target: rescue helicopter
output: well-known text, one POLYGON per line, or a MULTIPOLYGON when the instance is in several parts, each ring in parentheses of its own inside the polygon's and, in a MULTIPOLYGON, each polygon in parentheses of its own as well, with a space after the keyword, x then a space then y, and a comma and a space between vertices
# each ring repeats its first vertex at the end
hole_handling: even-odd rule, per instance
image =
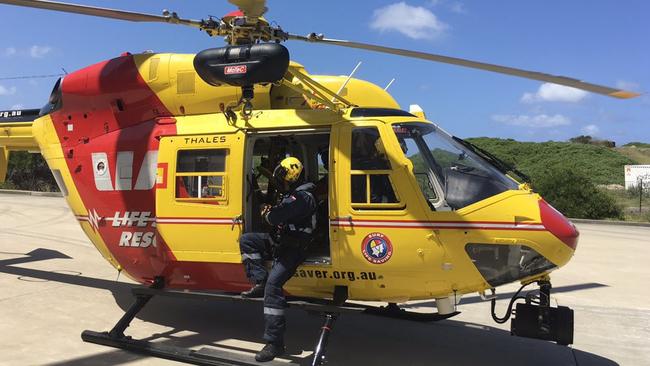
POLYGON ((573 311, 565 306, 551 307, 550 273, 569 262, 576 249, 579 233, 573 224, 530 188, 524 176, 486 151, 446 132, 416 108, 405 112, 383 87, 349 76, 311 75, 303 65, 291 60, 285 40, 354 48, 461 66, 563 85, 617 98, 632 98, 638 94, 564 77, 439 55, 329 38, 321 34, 295 35, 265 20, 266 0, 228 0, 239 9, 219 19, 190 20, 166 10, 156 15, 49 1, 25 0, 0 0, 6 4, 137 22, 155 22, 194 27, 213 37, 223 37, 227 45, 190 54, 156 53, 124 54, 68 74, 57 81, 45 106, 41 109, 0 112, 0 176, 5 177, 9 152, 20 150, 39 151, 44 157, 62 193, 85 234, 111 265, 144 287, 134 289, 134 304, 109 332, 83 331, 85 341, 197 364, 223 365, 221 357, 132 339, 123 332, 152 296, 205 297, 217 300, 242 300, 236 293, 251 287, 244 274, 238 240, 242 233, 266 230, 257 208, 275 201, 278 191, 269 178, 269 170, 288 155, 299 158, 304 163, 304 179, 319 185, 319 222, 308 257, 285 287, 293 306, 322 314, 324 322, 311 364, 323 364, 330 332, 339 313, 360 311, 408 320, 435 321, 455 316, 461 296, 475 292, 492 301, 492 317, 501 324, 512 317, 511 334, 568 344, 573 342, 573 311), (495 287, 518 281, 523 286, 513 297, 503 318, 495 314, 495 287), (410 313, 396 304, 435 298, 437 313, 410 313), (521 289, 534 283, 540 287, 524 296, 521 289), (389 304, 379 307, 352 302, 375 301, 389 304))

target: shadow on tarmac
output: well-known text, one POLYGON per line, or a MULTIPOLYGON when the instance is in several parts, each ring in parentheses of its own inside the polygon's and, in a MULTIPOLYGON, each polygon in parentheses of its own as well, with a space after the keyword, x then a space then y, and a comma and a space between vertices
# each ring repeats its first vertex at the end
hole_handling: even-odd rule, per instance
MULTIPOLYGON (((430 323, 418 323, 360 314, 342 314, 333 329, 328 348, 328 365, 494 365, 584 365, 609 366, 618 365, 614 361, 569 347, 559 346, 553 343, 510 336, 509 332, 488 326, 452 320, 430 323)), ((229 340, 262 343, 263 317, 261 303, 239 303, 154 297, 136 319, 172 328, 169 332, 151 335, 148 340, 185 348, 211 346, 250 353, 252 359, 252 350, 226 346, 218 342, 229 340)), ((44 271, 12 266, 16 264, 63 257, 62 253, 44 249, 38 249, 19 259, 0 260, 0 272, 20 276, 107 290, 112 293, 118 306, 124 311, 134 302, 130 290, 133 286, 129 284, 57 272, 44 271)), ((289 355, 284 358, 301 365, 310 365, 310 355, 302 356, 304 350, 310 353, 316 342, 322 322, 321 318, 296 309, 289 309, 286 339, 289 355)), ((49 366, 117 365, 149 357, 108 348, 106 352, 50 364, 49 366)), ((601 284, 589 283, 555 288, 555 292, 570 291, 605 286, 601 284)), ((106 329, 92 329, 98 331, 110 329, 118 319, 106 319, 106 329)), ((479 301, 469 297, 468 302, 479 301)), ((509 294, 502 294, 505 299, 509 294)))

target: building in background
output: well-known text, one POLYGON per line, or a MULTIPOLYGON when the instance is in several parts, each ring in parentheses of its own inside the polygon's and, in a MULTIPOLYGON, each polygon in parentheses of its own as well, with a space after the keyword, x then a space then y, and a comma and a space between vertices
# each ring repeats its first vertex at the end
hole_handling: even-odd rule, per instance
POLYGON ((625 173, 625 188, 628 189, 634 188, 641 184, 646 189, 650 189, 650 165, 627 165, 624 167, 625 173))

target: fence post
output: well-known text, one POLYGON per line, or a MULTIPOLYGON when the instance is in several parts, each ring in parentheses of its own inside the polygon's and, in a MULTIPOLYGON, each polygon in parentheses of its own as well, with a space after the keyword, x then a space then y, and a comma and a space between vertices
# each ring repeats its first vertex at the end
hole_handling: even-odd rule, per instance
POLYGON ((637 187, 639 191, 639 214, 643 213, 642 212, 642 205, 643 187, 643 180, 641 176, 638 176, 637 179, 637 187))

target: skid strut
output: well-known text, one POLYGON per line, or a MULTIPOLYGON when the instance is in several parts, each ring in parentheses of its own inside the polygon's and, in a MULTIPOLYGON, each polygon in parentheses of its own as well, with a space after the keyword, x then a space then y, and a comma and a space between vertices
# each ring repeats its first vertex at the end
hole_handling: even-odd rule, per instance
MULTIPOLYGON (((251 357, 242 356, 237 354, 206 348, 195 350, 163 345, 146 341, 133 339, 124 335, 124 331, 128 328, 131 322, 155 295, 166 294, 162 288, 164 283, 163 279, 157 279, 149 289, 133 289, 135 301, 110 331, 106 332, 98 332, 87 330, 83 331, 81 337, 84 341, 101 345, 123 349, 134 352, 177 361, 198 365, 221 366, 229 366, 238 365, 242 366, 255 364, 251 357)), ((266 364, 272 366, 281 365, 292 365, 285 363, 270 362, 266 364)))
MULTIPOLYGON (((178 290, 163 290, 164 280, 160 277, 150 288, 138 287, 132 289, 135 301, 110 331, 106 332, 84 331, 81 336, 84 341, 167 359, 199 365, 226 366, 239 365, 258 365, 251 356, 205 347, 198 350, 187 349, 134 339, 123 334, 134 318, 148 303, 155 296, 173 297, 183 299, 205 299, 233 302, 255 302, 262 303, 262 299, 251 299, 243 298, 238 294, 182 291, 178 290)), ((311 366, 320 366, 326 361, 325 356, 330 335, 335 322, 342 313, 368 313, 373 315, 394 317, 402 319, 428 322, 442 320, 457 314, 440 315, 435 313, 427 314, 413 313, 400 309, 394 304, 381 308, 365 305, 335 301, 294 298, 287 298, 288 307, 295 308, 322 315, 325 319, 320 331, 319 340, 315 347, 311 366)), ((286 360, 266 362, 264 366, 289 365, 296 365, 296 363, 287 363, 286 360)))
POLYGON ((324 325, 321 328, 320 336, 313 355, 312 366, 318 366, 322 365, 325 361, 325 355, 329 338, 329 335, 338 316, 338 314, 332 313, 324 313, 325 319, 324 325))

